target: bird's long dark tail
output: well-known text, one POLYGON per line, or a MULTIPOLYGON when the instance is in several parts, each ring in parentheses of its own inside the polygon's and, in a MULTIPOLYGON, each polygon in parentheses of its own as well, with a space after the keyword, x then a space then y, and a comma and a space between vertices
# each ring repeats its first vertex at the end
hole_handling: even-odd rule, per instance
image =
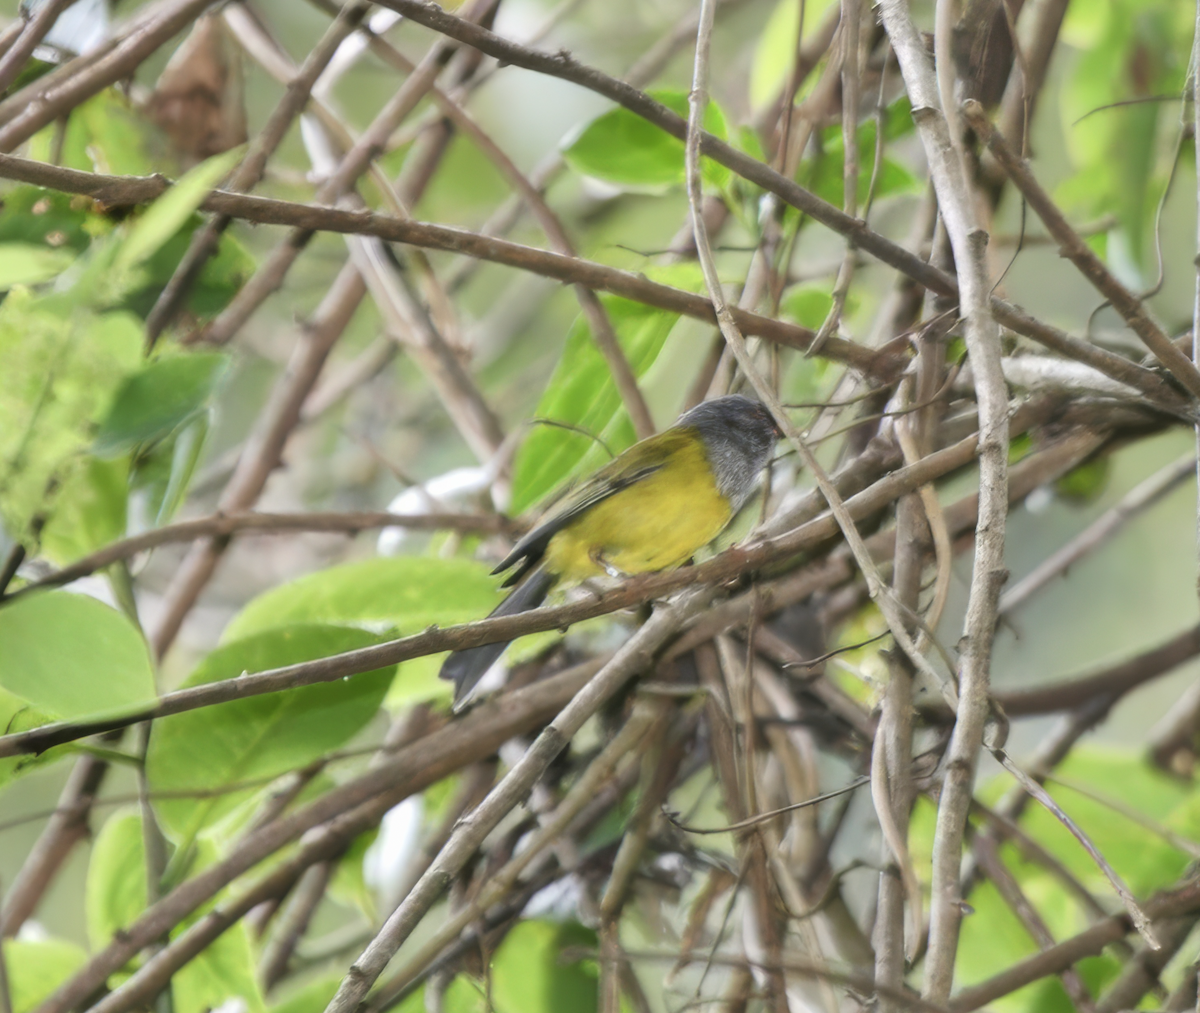
MULTIPOLYGON (((455 686, 454 699, 456 708, 469 693, 484 674, 501 655, 510 642, 506 641, 482 646, 452 653, 445 661, 440 672, 440 678, 453 681, 455 686)), ((544 600, 555 579, 542 567, 537 567, 487 618, 512 615, 538 607, 544 600)))

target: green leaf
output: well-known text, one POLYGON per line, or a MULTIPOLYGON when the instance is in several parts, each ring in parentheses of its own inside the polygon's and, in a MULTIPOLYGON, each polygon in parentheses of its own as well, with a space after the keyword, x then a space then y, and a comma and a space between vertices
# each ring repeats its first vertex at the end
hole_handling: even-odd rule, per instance
POLYGON ((122 537, 126 533, 129 465, 126 459, 105 461, 89 457, 68 478, 59 494, 56 509, 42 532, 41 553, 61 566, 122 537))
MULTIPOLYGON (((1063 786, 1051 784, 1047 788, 1062 808, 1090 836, 1097 847, 1137 896, 1145 896, 1172 883, 1187 865, 1187 857, 1150 830, 1123 816, 1116 815, 1110 807, 1063 786)), ((1103 796, 1114 799, 1157 821, 1164 821, 1189 794, 1188 788, 1171 779, 1130 750, 1092 746, 1076 748, 1058 770, 1059 775, 1081 783, 1103 796)), ((1060 859, 1087 887, 1097 893, 1113 895, 1107 880, 1084 850, 1055 817, 1040 806, 1030 806, 1021 824, 1036 840, 1060 859)))
POLYGON ((394 557, 367 560, 328 568, 277 587, 251 600, 227 627, 223 636, 226 641, 292 623, 314 622, 357 626, 378 631, 394 629, 401 635, 416 633, 434 624, 445 626, 477 618, 497 605, 496 582, 482 565, 468 560, 415 557, 394 557))
POLYGON ((148 259, 182 227, 214 188, 241 160, 244 148, 239 147, 209 158, 188 172, 172 187, 150 206, 136 222, 121 246, 114 265, 118 271, 126 271, 148 259))
MULTIPOLYGON (((212 317, 225 307, 253 272, 255 265, 254 259, 242 244, 229 232, 220 237, 216 253, 207 260, 187 294, 185 305, 189 311, 203 318, 212 317)), ((149 313, 188 249, 195 231, 206 223, 200 214, 193 214, 157 251, 140 265, 132 288, 122 294, 120 305, 144 319, 149 313)))
POLYGON ((781 313, 803 326, 813 330, 819 330, 833 305, 832 295, 827 286, 805 285, 790 288, 781 301, 780 307, 781 313))
POLYGON ((94 427, 108 409, 112 396, 125 375, 141 363, 142 331, 135 318, 123 313, 94 314, 73 304, 62 293, 35 298, 24 288, 11 291, 0 305, 0 475, 0 516, 9 535, 32 549, 36 546, 36 528, 53 514, 57 499, 69 484, 73 472, 83 465, 94 427))
MULTIPOLYGON (((251 601, 232 621, 223 633, 226 640, 293 623, 313 622, 352 625, 375 631, 395 631, 399 636, 416 633, 432 625, 447 626, 485 617, 500 600, 496 592, 497 581, 483 565, 468 560, 412 557, 393 557, 352 563, 323 570, 270 590, 251 601)), ((404 662, 386 704, 391 708, 418 701, 448 697, 449 684, 436 678, 443 654, 404 662)))
MULTIPOLYGON (((793 0, 779 0, 761 33, 751 66, 750 83, 750 103, 755 110, 778 100, 794 66, 799 30, 799 5, 793 0)), ((804 34, 807 39, 821 21, 834 0, 806 0, 804 7, 804 34)), ((820 75, 815 70, 809 79, 809 88, 813 79, 820 75)))
POLYGON ((0 290, 7 290, 16 285, 34 285, 54 278, 72 264, 77 255, 69 249, 56 249, 24 243, 9 242, 0 244, 0 290))
POLYGON ((155 700, 155 683, 149 655, 142 637, 124 615, 94 599, 62 591, 31 594, 0 610, 0 686, 53 716, 68 719, 130 709, 155 700))
MULTIPOLYGON (((536 410, 536 417, 567 423, 581 432, 554 426, 534 426, 524 440, 515 460, 511 510, 518 515, 537 503, 568 478, 593 471, 610 457, 587 433, 594 434, 606 442, 614 455, 632 444, 635 436, 603 355, 597 349, 582 315, 573 324, 561 359, 536 410)), ((623 299, 603 297, 614 330, 636 377, 642 376, 655 361, 678 317, 674 314, 652 309, 623 299)))
POLYGON ((61 985, 86 964, 88 957, 87 952, 77 944, 60 939, 26 940, 6 939, 2 943, 12 1004, 12 1013, 27 1013, 37 1007, 61 985))
POLYGON ((561 952, 568 947, 595 948, 596 934, 578 924, 557 924, 544 921, 526 920, 518 923, 506 937, 493 958, 491 969, 491 994, 497 1013, 587 1013, 597 1008, 597 970, 592 962, 562 963, 561 952))
POLYGON ((101 423, 94 444, 94 452, 100 457, 111 457, 167 436, 195 416, 205 406, 228 369, 229 357, 216 353, 191 353, 164 357, 149 363, 122 383, 106 416, 101 423))
MULTIPOLYGON (((242 790, 193 799, 164 797, 155 804, 162 828, 177 841, 189 842, 201 831, 260 791, 270 779, 305 765, 345 743, 376 714, 394 675, 394 665, 347 679, 247 698, 156 720, 145 765, 151 787, 159 793, 211 792, 244 782, 263 782, 242 790)), ((194 686, 375 645, 381 638, 352 627, 294 625, 266 631, 225 645, 212 652, 183 685, 194 686)))
MULTIPOLYGON (((563 150, 565 160, 579 172, 627 189, 655 191, 685 183, 684 143, 629 110, 619 107, 601 115, 586 126, 563 150)), ((649 95, 686 119, 688 115, 688 96, 686 92, 675 90, 654 90, 649 95)), ((705 116, 705 130, 723 140, 727 137, 726 117, 716 103, 710 103, 705 116)), ((704 177, 715 186, 723 186, 730 176, 729 171, 704 159, 704 177)))
MULTIPOLYGON (((818 196, 840 208, 844 202, 844 144, 841 128, 834 126, 823 130, 821 152, 809 163, 813 167, 807 186, 818 196)), ((874 197, 875 201, 897 194, 913 194, 921 192, 924 182, 901 163, 887 153, 886 147, 877 175, 874 197)), ((860 208, 864 205, 869 192, 875 152, 876 122, 872 119, 863 122, 858 128, 859 166, 857 199, 860 208)), ((884 131, 885 139, 890 140, 912 130, 911 108, 907 98, 895 101, 889 108, 884 131)))
MULTIPOLYGON (((140 815, 131 809, 115 813, 104 825, 93 847, 85 895, 85 908, 89 937, 95 949, 105 946, 117 932, 129 926, 146 908, 145 856, 140 815)), ((238 922, 171 977, 174 1013, 206 1013, 230 999, 241 997, 250 1013, 259 1013, 265 1008, 255 978, 253 954, 244 923, 238 922)), ((188 871, 193 875, 219 859, 214 847, 202 842, 188 871)), ((171 930, 171 938, 177 938, 222 900, 220 894, 171 930)))
POLYGON ((1078 503, 1088 503, 1098 498, 1107 486, 1112 464, 1108 457, 1096 457, 1076 467, 1060 478, 1053 484, 1057 494, 1065 499, 1078 503))
POLYGON ((133 923, 146 907, 147 889, 141 822, 138 812, 133 809, 122 809, 114 812, 104 824, 92 845, 85 890, 85 917, 89 942, 94 950, 102 949, 113 937, 115 933, 133 923))

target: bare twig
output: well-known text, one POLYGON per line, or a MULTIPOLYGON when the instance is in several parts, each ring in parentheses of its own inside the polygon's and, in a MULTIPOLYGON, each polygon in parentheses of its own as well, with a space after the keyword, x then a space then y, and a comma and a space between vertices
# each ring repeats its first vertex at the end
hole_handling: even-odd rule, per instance
POLYGON ((442 530, 489 533, 512 533, 513 525, 501 516, 492 514, 394 514, 377 511, 323 512, 279 514, 246 510, 215 514, 165 525, 113 543, 61 569, 32 581, 5 596, 2 600, 12 600, 34 590, 66 584, 102 569, 114 563, 167 544, 191 541, 208 536, 225 537, 248 533, 264 535, 303 532, 339 532, 353 535, 359 532, 392 526, 431 531, 442 530))

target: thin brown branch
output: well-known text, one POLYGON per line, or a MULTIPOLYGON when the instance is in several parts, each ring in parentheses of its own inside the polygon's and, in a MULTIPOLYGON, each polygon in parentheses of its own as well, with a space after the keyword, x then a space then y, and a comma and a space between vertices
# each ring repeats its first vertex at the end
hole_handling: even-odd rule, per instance
POLYGON ((513 533, 520 528, 500 515, 447 513, 399 514, 377 511, 337 511, 302 513, 270 513, 248 510, 217 514, 173 523, 113 543, 59 570, 29 582, 0 599, 10 601, 35 590, 63 585, 91 574, 114 563, 167 544, 191 541, 204 537, 225 537, 249 533, 263 535, 302 532, 338 532, 352 535, 363 531, 394 526, 416 530, 491 533, 513 533))
POLYGON ((67 780, 54 811, 9 889, 0 914, 0 938, 14 937, 27 919, 32 916, 54 877, 76 844, 89 835, 88 821, 92 804, 109 769, 107 762, 91 756, 78 758, 67 780))
MULTIPOLYGON (((203 203, 202 209, 257 222, 347 234, 370 235, 386 240, 466 255, 617 295, 652 306, 715 323, 711 304, 704 297, 654 282, 639 275, 575 257, 568 257, 467 231, 368 212, 321 207, 215 190, 203 203)), ((171 184, 162 176, 136 177, 105 176, 53 166, 0 154, 0 176, 68 192, 85 194, 107 206, 127 206, 151 201, 165 192, 171 184)), ((902 360, 832 336, 821 351, 823 357, 843 362, 869 374, 886 377, 901 367, 902 360)), ((808 348, 815 333, 807 328, 736 309, 733 314, 744 333, 803 350, 808 348)))
MULTIPOLYGON (((381 4, 417 22, 458 40, 506 63, 566 80, 605 96, 680 140, 687 140, 687 121, 637 89, 576 61, 566 52, 547 54, 512 42, 449 13, 427 0, 381 0, 381 4)), ((958 281, 792 181, 769 166, 704 132, 700 139, 702 153, 852 241, 859 248, 939 294, 958 297, 958 281)), ((990 305, 998 323, 1096 368, 1153 396, 1178 403, 1178 398, 1162 381, 1137 365, 1039 322, 1017 307, 993 296, 990 305)))
POLYGON ((906 5, 898 0, 883 0, 883 20, 907 88, 948 238, 952 247, 960 285, 960 315, 965 321, 964 335, 973 371, 980 430, 980 495, 973 566, 960 657, 960 700, 947 754, 934 838, 929 937, 923 994, 937 1002, 946 1002, 951 990, 962 908, 958 892, 963 836, 970 807, 975 771, 988 713, 992 646, 1000 591, 1007 577, 1004 554, 1007 509, 1008 397, 1000 360, 1000 335, 992 309, 986 253, 987 233, 977 224, 973 189, 949 110, 939 108, 938 84, 906 5))
MULTIPOLYGON (((491 618, 444 629, 432 629, 380 645, 286 667, 166 693, 156 703, 131 713, 87 722, 62 722, 0 737, 0 756, 42 752, 58 744, 141 721, 251 696, 330 681, 447 650, 459 650, 568 625, 654 600, 691 585, 719 585, 753 573, 768 564, 788 559, 837 535, 839 528, 832 516, 826 513, 782 535, 745 546, 734 547, 704 563, 676 571, 635 577, 602 594, 559 606, 538 608, 515 616, 491 618)), ((975 442, 971 439, 922 459, 920 463, 891 473, 867 489, 844 501, 849 516, 860 520, 933 477, 970 462, 975 442)), ((1014 482, 1009 494, 1020 498, 1043 481, 1052 480, 1094 450, 1101 439, 1089 434, 1079 441, 1066 440, 1025 461, 1021 483, 1014 482)), ((976 496, 970 495, 946 513, 952 531, 973 524, 976 496)), ((891 531, 877 536, 880 552, 891 554, 891 531)), ((848 578, 852 570, 843 562, 836 570, 848 578)), ((737 615, 721 619, 734 625, 737 615)))

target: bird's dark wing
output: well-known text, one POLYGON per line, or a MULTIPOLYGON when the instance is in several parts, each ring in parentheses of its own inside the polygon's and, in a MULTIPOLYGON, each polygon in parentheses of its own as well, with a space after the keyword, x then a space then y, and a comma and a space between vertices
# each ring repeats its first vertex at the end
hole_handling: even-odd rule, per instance
POLYGON ((517 570, 505 580, 503 587, 511 586, 540 561, 551 538, 575 519, 604 500, 643 480, 663 467, 662 462, 642 466, 621 474, 606 473, 608 468, 602 469, 571 493, 536 526, 519 540, 512 550, 493 570, 493 574, 498 574, 522 561, 517 570))

